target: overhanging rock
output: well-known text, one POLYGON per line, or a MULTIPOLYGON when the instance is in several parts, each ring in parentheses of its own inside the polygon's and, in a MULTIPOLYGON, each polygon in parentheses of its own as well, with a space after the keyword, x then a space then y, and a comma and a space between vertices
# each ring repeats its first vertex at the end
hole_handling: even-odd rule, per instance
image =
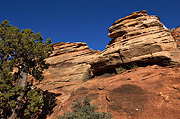
POLYGON ((112 38, 112 39, 106 47, 106 49, 99 55, 91 60, 91 66, 92 72, 94 75, 99 74, 113 70, 114 67, 123 64, 127 64, 135 62, 142 63, 149 63, 153 62, 166 60, 170 60, 174 62, 179 62, 178 54, 180 53, 177 47, 177 45, 168 29, 159 21, 159 17, 153 15, 149 16, 145 10, 141 11, 135 12, 126 17, 122 18, 118 20, 109 28, 109 32, 108 37, 112 38))

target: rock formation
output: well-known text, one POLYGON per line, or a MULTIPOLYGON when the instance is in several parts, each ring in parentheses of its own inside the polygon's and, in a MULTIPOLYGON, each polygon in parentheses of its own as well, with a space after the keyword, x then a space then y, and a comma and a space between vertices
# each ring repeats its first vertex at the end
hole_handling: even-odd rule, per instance
POLYGON ((46 59, 47 63, 48 63, 52 66, 44 73, 46 73, 46 77, 52 78, 51 79, 51 81, 62 82, 63 82, 82 81, 83 75, 87 72, 90 67, 90 60, 98 54, 98 51, 95 51, 89 48, 86 43, 72 43, 69 42, 65 43, 56 43, 53 45, 54 49, 54 50, 50 57, 46 59))
POLYGON ((178 67, 171 68, 165 67, 167 68, 156 66, 158 65, 152 65, 154 66, 140 67, 136 69, 129 70, 119 75, 109 77, 108 75, 97 77, 82 84, 76 89, 72 93, 69 99, 65 101, 62 107, 58 110, 59 115, 63 113, 71 105, 73 100, 81 96, 82 98, 86 95, 92 98, 92 104, 96 105, 100 108, 99 111, 107 111, 113 114, 116 119, 155 119, 159 118, 166 119, 179 119, 180 115, 179 111, 180 111, 180 81, 179 82, 180 76, 180 68, 178 67))
POLYGON ((130 63, 140 63, 140 64, 144 63, 157 62, 161 61, 165 59, 170 59, 175 62, 179 62, 172 56, 177 54, 178 53, 174 53, 177 49, 177 45, 170 33, 168 29, 160 22, 158 17, 153 15, 154 16, 150 16, 145 12, 147 11, 138 11, 140 12, 135 12, 126 17, 122 18, 118 20, 109 28, 109 32, 108 37, 113 38, 110 42, 106 47, 106 50, 105 50, 91 62, 92 70, 93 74, 98 75, 104 73, 102 72, 114 70, 114 67, 125 64, 130 63))
POLYGON ((172 35, 174 39, 177 43, 178 48, 180 48, 180 26, 172 32, 172 35))
POLYGON ((71 42, 63 43, 62 42, 53 44, 54 50, 50 57, 45 60, 50 64, 50 68, 44 71, 44 80, 39 83, 38 82, 34 83, 36 87, 42 89, 47 95, 44 99, 45 105, 40 116, 44 119, 46 115, 48 119, 53 119, 69 109, 73 99, 87 95, 92 98, 92 103, 98 106, 100 111, 108 111, 112 113, 116 119, 140 119, 151 118, 178 119, 180 116, 180 84, 180 66, 162 67, 154 64, 162 63, 164 61, 170 61, 177 64, 180 60, 180 53, 174 40, 169 31, 159 20, 158 16, 151 16, 147 15, 146 11, 142 11, 138 12, 135 12, 124 18, 119 19, 110 27, 108 36, 112 39, 103 52, 91 50, 86 43, 69 43, 71 42), (141 67, 127 71, 119 75, 114 73, 108 74, 105 72, 113 72, 117 66, 132 64, 130 63, 145 64, 153 66, 141 67), (94 77, 86 82, 82 82, 84 78, 90 78, 90 75, 94 77), (104 75, 98 76, 100 74, 104 75))
MULTIPOLYGON (((88 78, 86 79, 87 81, 89 77, 90 78, 89 72, 90 68, 90 63, 91 59, 100 53, 100 51, 95 51, 89 48, 86 43, 79 42, 73 43, 68 42, 64 43, 63 42, 59 42, 54 44, 53 45, 54 50, 50 56, 50 57, 46 59, 46 62, 50 64, 50 65, 49 69, 45 70, 44 73, 44 81, 43 79, 40 83, 38 82, 34 83, 36 87, 46 92, 45 94, 47 95, 45 101, 46 105, 43 110, 41 115, 40 116, 44 118, 46 117, 43 117, 47 114, 51 114, 51 109, 57 110, 61 105, 64 101, 68 99, 74 89, 78 88, 79 85, 84 82, 84 78, 88 78), (55 107, 54 109, 54 105, 58 105, 55 107)), ((57 116, 55 113, 50 116, 53 118, 56 118, 57 116), (56 115, 53 117, 52 116, 56 115)), ((31 79, 31 77, 29 77, 29 82, 31 79)))
POLYGON ((63 101, 63 100, 68 98, 71 94, 72 89, 77 87, 76 85, 78 84, 79 85, 83 82, 83 78, 90 78, 88 74, 89 73, 90 65, 90 60, 94 57, 100 53, 100 51, 95 51, 89 48, 86 43, 74 43, 66 42, 68 43, 58 42, 60 43, 56 43, 53 45, 54 49, 53 53, 51 54, 49 58, 46 59, 46 62, 50 64, 50 68, 44 71, 44 76, 45 78, 40 83, 36 82, 36 87, 40 88, 45 91, 46 90, 48 90, 52 92, 53 93, 57 93, 57 92, 62 95, 59 100, 61 100, 62 103, 63 101), (73 88, 70 90, 63 90, 63 87, 67 87, 65 86, 71 87, 73 88))

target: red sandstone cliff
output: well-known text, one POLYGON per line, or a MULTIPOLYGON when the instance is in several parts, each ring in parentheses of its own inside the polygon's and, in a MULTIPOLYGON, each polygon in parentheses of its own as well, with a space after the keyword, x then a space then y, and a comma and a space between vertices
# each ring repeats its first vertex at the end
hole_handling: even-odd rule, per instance
POLYGON ((78 86, 78 88, 73 91, 69 99, 65 101, 60 109, 58 109, 58 113, 60 114, 67 109, 68 109, 71 104, 73 99, 78 98, 80 96, 84 97, 86 94, 92 98, 92 103, 100 107, 100 111, 106 111, 110 112, 114 115, 115 119, 155 119, 159 118, 168 119, 179 119, 180 115, 179 110, 180 112, 180 67, 171 67, 167 68, 154 65, 155 66, 142 67, 135 69, 127 71, 119 75, 108 77, 109 75, 100 76, 86 82, 78 86))
POLYGON ((45 118, 45 114, 49 114, 46 118, 53 119, 55 118, 71 107, 72 100, 76 98, 87 95, 92 98, 92 104, 96 105, 100 108, 99 111, 108 111, 112 113, 116 119, 154 119, 158 118, 169 119, 178 119, 180 116, 180 67, 178 64, 180 60, 180 53, 177 47, 177 45, 170 33, 166 28, 159 20, 158 16, 149 16, 146 11, 142 11, 138 12, 135 12, 124 18, 119 19, 110 27, 108 36, 112 39, 103 52, 90 50, 86 43, 54 43, 54 51, 46 61, 51 65, 49 69, 44 72, 45 77, 43 81, 39 83, 36 83, 36 86, 49 94, 46 101, 51 106, 46 106, 46 111, 42 111, 42 118, 45 118), (115 68, 122 65, 126 65, 131 63, 136 63, 144 67, 141 67, 127 71, 119 75, 114 74, 115 68), (167 61, 173 64, 173 66, 165 67, 157 66, 164 61, 167 61), (87 76, 92 79, 85 82, 82 80, 87 76), (48 107, 51 107, 52 110, 48 112, 48 107), (54 101, 48 102, 53 97, 54 101))

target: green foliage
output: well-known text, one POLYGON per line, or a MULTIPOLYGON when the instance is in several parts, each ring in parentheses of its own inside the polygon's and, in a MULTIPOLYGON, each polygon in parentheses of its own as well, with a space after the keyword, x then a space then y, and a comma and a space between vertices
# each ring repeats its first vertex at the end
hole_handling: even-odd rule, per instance
POLYGON ((24 116, 27 118, 32 118, 36 116, 40 111, 40 108, 38 107, 42 107, 44 105, 43 102, 43 92, 41 91, 35 90, 37 89, 34 89, 30 90, 27 94, 26 101, 27 99, 25 106, 26 104, 26 108, 24 112, 24 116))
POLYGON ((0 42, 0 46, 1 46, 0 50, 1 56, 1 60, 0 62, 3 62, 8 60, 13 63, 11 64, 19 69, 19 68, 23 66, 29 67, 28 68, 28 73, 34 77, 35 79, 40 80, 43 78, 42 73, 43 69, 48 67, 48 65, 46 64, 44 59, 48 57, 50 52, 52 48, 47 45, 50 45, 52 40, 48 39, 44 42, 43 43, 43 38, 40 33, 35 33, 30 29, 23 29, 20 33, 20 30, 16 27, 11 26, 13 25, 9 25, 9 21, 6 20, 2 22, 2 23, 0 26, 0 38, 1 36, 0 42))
POLYGON ((85 82, 89 80, 90 78, 90 69, 89 69, 84 73, 83 78, 84 83, 85 82))
POLYGON ((90 104, 91 99, 86 96, 83 101, 83 103, 81 99, 79 100, 77 99, 73 101, 71 109, 74 112, 67 112, 62 115, 63 116, 59 116, 56 118, 61 119, 111 119, 112 117, 112 115, 110 113, 106 112, 95 112, 98 108, 95 106, 90 104))
POLYGON ((57 82, 53 82, 52 85, 54 86, 56 83, 57 82))
POLYGON ((120 74, 126 72, 127 70, 134 69, 138 68, 138 65, 133 63, 134 64, 127 65, 123 67, 124 66, 122 66, 115 68, 117 74, 120 74))
POLYGON ((20 86, 16 86, 13 81, 12 74, 8 72, 10 71, 8 64, 10 62, 2 62, 7 65, 2 65, 1 63, 0 68, 0 110, 2 110, 0 117, 1 118, 5 117, 10 116, 10 113, 9 113, 12 108, 15 108, 16 104, 15 101, 18 96, 19 96, 22 91, 22 87, 20 86))
POLYGON ((136 64, 131 64, 130 69, 134 69, 138 68, 138 65, 136 64))
POLYGON ((115 68, 117 74, 120 74, 126 71, 128 69, 126 69, 122 67, 117 67, 119 68, 115 68))
POLYGON ((43 42, 43 38, 40 33, 35 33, 30 29, 24 29, 20 31, 17 27, 12 26, 14 25, 9 25, 9 21, 6 20, 1 23, 0 28, 0 83, 0 110, 1 110, 0 114, 1 114, 0 118, 5 118, 9 117, 12 113, 13 112, 18 112, 18 111, 21 107, 23 108, 25 107, 21 106, 23 101, 25 101, 30 104, 35 104, 30 106, 30 107, 34 109, 29 109, 27 105, 27 107, 25 115, 31 114, 37 112, 42 105, 42 100, 40 100, 41 94, 37 95, 32 89, 31 93, 27 93, 27 77, 28 75, 32 75, 36 80, 42 80, 43 78, 43 70, 47 68, 48 68, 48 64, 45 62, 45 58, 47 58, 50 54, 52 50, 50 38, 43 42), (27 95, 32 94, 31 98, 27 95), (11 72, 15 72, 13 74, 9 73, 11 72), (39 97, 39 98, 35 98, 36 96, 39 97), (15 69, 17 70, 12 70, 15 69))

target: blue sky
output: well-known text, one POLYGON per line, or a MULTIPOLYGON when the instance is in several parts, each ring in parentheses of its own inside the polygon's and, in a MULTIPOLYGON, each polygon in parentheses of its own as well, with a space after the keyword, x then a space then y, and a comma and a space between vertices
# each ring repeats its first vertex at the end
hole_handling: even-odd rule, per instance
POLYGON ((6 19, 10 21, 11 24, 18 27, 21 29, 31 28, 35 32, 41 32, 44 39, 51 38, 53 43, 60 42, 69 42, 67 41, 76 42, 86 42, 91 49, 98 50, 104 50, 106 46, 109 42, 111 40, 108 36, 108 29, 114 22, 120 18, 124 17, 135 11, 143 10, 147 10, 149 15, 157 15, 162 23, 164 23, 167 28, 177 28, 180 24, 180 0, 0 0, 0 22, 6 19))

